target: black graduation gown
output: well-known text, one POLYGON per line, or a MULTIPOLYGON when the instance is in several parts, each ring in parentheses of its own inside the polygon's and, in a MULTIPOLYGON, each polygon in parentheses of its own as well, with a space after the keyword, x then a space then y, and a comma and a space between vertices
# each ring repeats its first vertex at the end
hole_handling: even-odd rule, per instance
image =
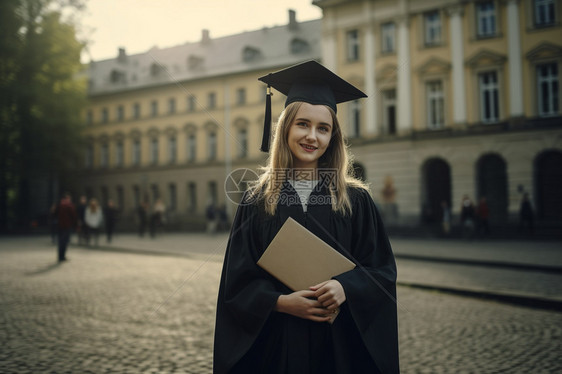
POLYGON ((262 203, 246 200, 237 209, 226 251, 218 297, 214 344, 214 373, 339 373, 399 373, 398 352, 395 260, 379 214, 368 192, 359 188, 349 188, 353 212, 351 217, 332 212, 325 188, 319 186, 311 193, 307 213, 303 211, 298 195, 289 183, 284 183, 276 214, 271 216, 264 212, 262 203), (255 264, 289 216, 290 216, 358 265, 355 269, 335 277, 343 286, 347 301, 340 307, 341 311, 333 324, 313 322, 273 310, 279 296, 292 291, 255 264))

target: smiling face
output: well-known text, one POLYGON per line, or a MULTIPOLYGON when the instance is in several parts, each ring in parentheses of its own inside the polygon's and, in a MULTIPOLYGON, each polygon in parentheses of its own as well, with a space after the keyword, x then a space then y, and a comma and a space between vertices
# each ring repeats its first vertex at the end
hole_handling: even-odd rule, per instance
POLYGON ((328 108, 323 105, 314 105, 307 103, 303 103, 298 110, 294 119, 290 125, 287 140, 293 159, 293 167, 298 168, 317 168, 319 159, 326 151, 330 143, 333 129, 333 123, 332 116, 328 108))

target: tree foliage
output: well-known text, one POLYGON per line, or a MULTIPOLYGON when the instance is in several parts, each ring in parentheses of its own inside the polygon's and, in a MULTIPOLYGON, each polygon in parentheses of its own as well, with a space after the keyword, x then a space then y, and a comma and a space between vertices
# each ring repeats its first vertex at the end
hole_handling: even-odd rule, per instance
POLYGON ((79 56, 85 44, 78 40, 75 25, 63 18, 62 14, 79 11, 84 5, 79 1, 25 0, 1 0, 0 5, 0 223, 0 228, 6 228, 9 223, 29 221, 38 207, 30 206, 32 186, 38 176, 52 180, 63 178, 80 157, 81 147, 80 133, 82 124, 81 113, 86 97, 86 80, 79 78, 82 67, 79 56))

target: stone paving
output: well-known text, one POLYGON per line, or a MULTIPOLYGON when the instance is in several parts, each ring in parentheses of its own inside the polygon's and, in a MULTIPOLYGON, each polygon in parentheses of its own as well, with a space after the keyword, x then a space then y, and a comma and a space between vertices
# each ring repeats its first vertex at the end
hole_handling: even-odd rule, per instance
MULTIPOLYGON (((73 247, 68 250, 70 261, 59 265, 55 263, 56 250, 44 238, 0 239, 0 373, 210 373, 215 304, 221 266, 221 248, 210 254, 200 249, 200 243, 214 243, 211 247, 217 248, 217 241, 195 236, 185 242, 185 235, 181 245, 191 246, 190 256, 169 256, 97 251, 73 247)), ((475 299, 399 287, 400 356, 402 373, 556 373, 562 371, 562 313, 515 306, 475 299)), ((408 271, 435 272, 425 261, 408 267, 408 271)), ((162 247, 166 241, 162 238, 152 242, 152 247, 162 247)))

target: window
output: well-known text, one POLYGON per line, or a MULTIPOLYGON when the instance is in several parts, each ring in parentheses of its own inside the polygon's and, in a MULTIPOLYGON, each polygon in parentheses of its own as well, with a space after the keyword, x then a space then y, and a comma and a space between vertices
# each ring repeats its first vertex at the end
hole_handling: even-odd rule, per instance
POLYGON ((135 119, 139 119, 140 117, 140 104, 138 103, 134 103, 133 106, 133 118, 135 119))
POLYGON ((557 115, 559 111, 559 85, 558 64, 553 62, 554 63, 541 64, 537 66, 537 75, 538 109, 539 116, 546 116, 557 115))
POLYGON ((396 134, 396 89, 391 89, 383 92, 383 98, 382 96, 383 104, 383 122, 386 126, 386 133, 392 135, 396 134))
POLYGON ((117 200, 116 205, 117 203, 117 208, 120 210, 122 210, 125 204, 124 197, 124 190, 122 186, 117 186, 116 190, 117 200))
POLYGON ((150 72, 151 76, 155 77, 159 75, 162 71, 163 70, 161 66, 156 63, 153 63, 150 68, 150 72))
POLYGON ((481 119, 483 123, 491 123, 499 121, 499 97, 497 76, 497 72, 488 72, 479 74, 480 109, 481 119))
POLYGON ((187 108, 188 112, 194 112, 196 109, 196 99, 194 95, 192 95, 187 98, 187 108))
POLYGON ((243 49, 242 54, 242 58, 244 62, 250 62, 255 61, 261 58, 262 54, 260 50, 256 48, 248 46, 243 49))
POLYGON ((476 11, 477 33, 477 37, 490 37, 496 35, 496 23, 495 6, 493 1, 487 1, 487 2, 476 3, 476 11))
POLYGON ((152 184, 151 187, 152 196, 152 200, 155 201, 160 198, 160 194, 159 189, 157 184, 152 184))
POLYGON ((100 160, 100 166, 105 168, 106 167, 108 166, 109 156, 109 148, 107 143, 103 143, 101 147, 100 160))
POLYGON ((158 114, 158 102, 156 101, 152 101, 151 104, 151 115, 152 117, 156 117, 158 114))
POLYGON ((188 146, 187 152, 187 156, 188 162, 194 162, 196 159, 196 138, 195 134, 190 134, 188 135, 187 144, 187 148, 188 146))
POLYGON ((177 207, 177 200, 176 185, 172 183, 172 184, 169 185, 169 210, 171 211, 175 211, 177 207))
POLYGON ((427 107, 427 113, 428 129, 438 129, 443 128, 444 124, 444 103, 443 90, 441 81, 434 81, 426 83, 427 107))
POLYGON ((117 120, 119 121, 123 121, 124 119, 124 107, 121 105, 117 107, 117 120))
POLYGON ((123 142, 121 141, 117 141, 116 146, 116 166, 118 167, 122 167, 124 163, 124 151, 123 142))
POLYGON ((239 88, 237 91, 237 96, 236 94, 237 100, 236 98, 237 105, 244 105, 246 102, 246 92, 245 88, 239 88))
POLYGON ((168 113, 171 114, 175 113, 176 109, 176 102, 174 98, 170 98, 168 101, 168 113))
POLYGON ((291 51, 292 54, 296 54, 308 52, 310 49, 308 42, 302 39, 301 39, 296 38, 291 41, 290 47, 291 51))
POLYGON ((141 143, 140 139, 134 139, 133 141, 132 154, 132 163, 135 167, 136 166, 140 165, 141 159, 141 143))
POLYGON ((90 110, 88 110, 86 116, 86 124, 88 125, 92 125, 93 121, 93 112, 90 110))
POLYGON ((210 132, 208 136, 208 159, 211 160, 215 160, 217 156, 217 140, 216 133, 214 132, 210 132))
POLYGON ((395 24, 392 22, 382 24, 382 52, 386 53, 395 52, 395 24))
POLYGON ((171 135, 168 141, 168 159, 169 163, 175 163, 176 161, 177 147, 176 137, 171 135))
POLYGON ((346 33, 347 55, 347 60, 350 61, 355 61, 359 60, 359 35, 358 30, 351 30, 346 33))
POLYGON ((534 21, 536 26, 547 26, 555 24, 555 4, 554 0, 534 0, 534 21))
POLYGON ((102 207, 106 205, 109 198, 108 188, 106 186, 102 186, 101 189, 101 201, 99 201, 102 207))
POLYGON ((350 117, 349 120, 350 126, 350 130, 349 137, 360 137, 360 127, 361 105, 359 100, 352 100, 349 105, 349 113, 350 117))
POLYGON ((103 108, 102 111, 102 123, 108 123, 109 119, 109 115, 108 110, 107 108, 103 108))
POLYGON ((213 92, 208 94, 208 108, 211 109, 215 108, 216 104, 216 94, 213 92))
POLYGON ((209 199, 211 203, 216 205, 218 199, 217 198, 217 183, 214 181, 210 181, 208 184, 209 197, 208 201, 209 199))
POLYGON ((138 208, 140 205, 140 190, 139 186, 135 185, 134 187, 133 185, 133 195, 135 208, 138 208))
POLYGON ((92 168, 93 166, 93 157, 94 151, 93 146, 92 144, 88 144, 86 148, 84 163, 86 168, 92 168))
POLYGON ((240 129, 238 132, 238 150, 239 150, 238 154, 240 158, 244 158, 247 157, 247 150, 248 146, 247 131, 246 129, 240 129))
POLYGON ((150 146, 151 164, 156 165, 158 162, 158 155, 159 151, 158 142, 158 138, 152 138, 151 141, 150 146))
POLYGON ((433 12, 424 14, 424 21, 425 45, 429 46, 436 45, 441 43, 441 21, 439 13, 437 11, 433 12))
POLYGON ((196 210, 197 206, 197 197, 196 184, 192 182, 191 181, 188 185, 188 194, 189 210, 193 212, 194 211, 196 210))

